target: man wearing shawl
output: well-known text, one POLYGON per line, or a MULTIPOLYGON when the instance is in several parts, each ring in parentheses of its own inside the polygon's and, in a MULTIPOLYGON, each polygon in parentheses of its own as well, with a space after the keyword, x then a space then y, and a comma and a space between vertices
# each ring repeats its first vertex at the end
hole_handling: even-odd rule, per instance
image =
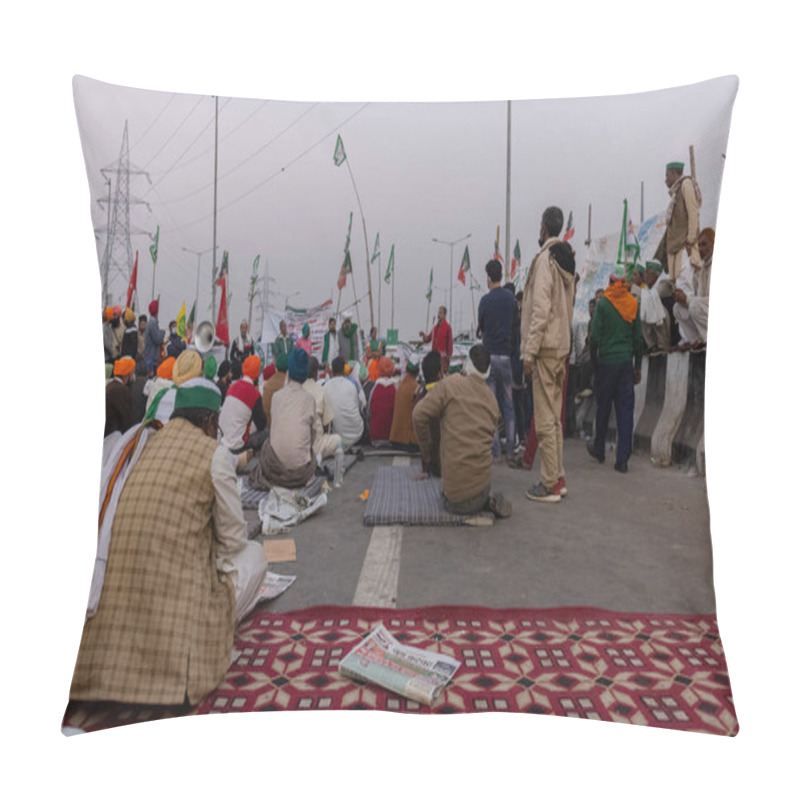
POLYGON ((357 326, 353 325, 350 317, 346 316, 338 336, 339 355, 343 357, 346 362, 359 360, 359 343, 357 326))
POLYGON ((533 448, 538 440, 541 462, 541 482, 526 492, 528 500, 558 503, 566 493, 565 474, 563 460, 563 431, 561 418, 567 358, 571 349, 571 329, 575 284, 575 263, 570 246, 560 242, 558 237, 563 225, 563 212, 558 207, 549 207, 543 212, 539 241, 541 249, 531 265, 524 289, 521 319, 521 351, 524 373, 532 376, 533 411, 535 440, 529 434, 528 447, 533 448))
POLYGON ((132 426, 132 409, 131 386, 134 380, 135 362, 133 358, 125 356, 115 361, 113 369, 113 376, 106 386, 106 417, 104 433, 104 438, 116 431, 123 433, 132 426))
POLYGON ((246 320, 242 320, 240 324, 240 333, 234 339, 231 345, 230 352, 230 360, 241 363, 248 357, 254 354, 254 343, 248 332, 248 324, 246 320))
POLYGON ((702 261, 700 265, 692 265, 692 279, 676 287, 673 311, 684 339, 680 349, 704 350, 707 339, 710 275, 713 255, 715 232, 712 228, 705 228, 700 234, 697 242, 699 255, 702 261))
POLYGON ((662 301, 659 291, 655 285, 658 281, 662 273, 662 265, 658 260, 646 261, 644 272, 644 284, 640 289, 640 314, 643 338, 647 354, 653 356, 666 354, 670 348, 670 322, 668 312, 662 301))
POLYGON ((477 344, 470 349, 462 374, 451 376, 436 383, 414 409, 412 417, 420 448, 423 464, 430 463, 433 457, 430 421, 439 420, 441 425, 441 441, 440 450, 443 500, 445 509, 454 514, 472 515, 487 509, 498 517, 509 517, 512 511, 511 503, 502 496, 491 492, 492 444, 500 413, 496 398, 486 383, 490 370, 490 354, 483 345, 477 344))
POLYGON ((691 176, 683 176, 684 163, 675 161, 667 164, 665 182, 669 191, 670 199, 666 216, 667 229, 655 257, 663 264, 666 260, 668 271, 668 276, 674 286, 683 272, 693 266, 700 266, 701 260, 697 247, 697 241, 699 233, 699 210, 702 200, 699 188, 691 176))
POLYGON ((412 421, 412 415, 414 404, 414 398, 418 385, 419 365, 415 362, 407 361, 406 366, 406 372, 396 391, 391 428, 389 438, 392 445, 405 449, 417 451, 418 444, 412 421))
POLYGON ((313 478, 318 462, 313 450, 317 430, 314 398, 302 388, 308 376, 309 356, 302 348, 294 348, 288 357, 288 379, 286 385, 272 396, 272 421, 269 441, 264 444, 259 453, 258 460, 249 477, 250 485, 256 489, 270 489, 273 485, 288 488, 302 488, 313 478))
POLYGON ((379 375, 370 393, 368 408, 368 419, 370 440, 372 444, 378 446, 388 444, 390 437, 396 394, 396 384, 393 378, 394 370, 394 362, 387 356, 381 356, 378 360, 379 375))
POLYGON ((97 555, 84 628, 70 692, 70 699, 146 704, 196 705, 221 682, 230 663, 235 624, 254 606, 268 566, 260 543, 249 542, 230 452, 216 441, 220 397, 217 387, 203 378, 194 378, 178 388, 173 417, 160 431, 157 421, 121 438, 104 464, 97 555))
POLYGON ((617 426, 617 444, 615 470, 626 473, 633 440, 634 385, 640 382, 643 342, 638 303, 628 290, 624 266, 616 267, 609 284, 597 305, 592 322, 591 337, 592 356, 597 364, 595 380, 596 414, 595 441, 587 443, 588 454, 600 463, 604 462, 606 438, 612 401, 615 407, 617 426))

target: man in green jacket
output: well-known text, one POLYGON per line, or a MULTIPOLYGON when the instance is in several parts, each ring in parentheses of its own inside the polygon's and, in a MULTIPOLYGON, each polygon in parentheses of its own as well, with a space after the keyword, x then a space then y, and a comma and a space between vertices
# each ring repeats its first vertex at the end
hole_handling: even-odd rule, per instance
POLYGON ((624 267, 618 266, 612 275, 609 285, 598 303, 592 320, 590 340, 593 360, 596 364, 595 393, 597 406, 594 442, 586 443, 589 455, 602 464, 605 458, 605 444, 612 401, 615 407, 618 439, 615 470, 625 474, 632 449, 633 436, 634 386, 640 382, 643 344, 638 302, 628 289, 624 267))

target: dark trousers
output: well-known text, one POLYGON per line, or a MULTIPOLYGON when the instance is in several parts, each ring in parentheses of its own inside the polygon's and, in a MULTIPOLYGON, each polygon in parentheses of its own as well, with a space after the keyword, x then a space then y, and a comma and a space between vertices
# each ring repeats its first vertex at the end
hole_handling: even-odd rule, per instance
POLYGON ((595 376, 595 396, 597 405, 594 449, 597 454, 604 454, 606 437, 612 402, 615 408, 617 429, 617 446, 616 465, 626 466, 632 450, 634 398, 634 371, 631 362, 617 364, 599 364, 595 376))

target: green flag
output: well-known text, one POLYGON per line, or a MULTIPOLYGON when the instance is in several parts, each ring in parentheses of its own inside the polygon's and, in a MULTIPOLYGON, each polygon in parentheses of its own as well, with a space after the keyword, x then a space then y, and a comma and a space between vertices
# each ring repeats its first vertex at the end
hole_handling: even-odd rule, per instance
POLYGON ((227 274, 228 268, 228 252, 226 249, 223 253, 222 263, 221 267, 221 271, 225 271, 227 274))
POLYGON ((158 247, 160 226, 157 227, 154 244, 149 247, 152 260, 155 266, 158 255, 158 247))
POLYGON ((376 237, 375 245, 373 254, 370 261, 370 264, 374 263, 376 259, 380 256, 380 247, 379 232, 376 237))
POLYGON ((427 301, 430 302, 432 297, 433 285, 433 267, 430 271, 429 286, 426 296, 427 301))
POLYGON ((346 240, 345 249, 344 247, 345 252, 349 252, 349 246, 351 238, 351 233, 353 213, 351 210, 349 219, 348 230, 346 240))
POLYGON ((193 304, 188 320, 187 327, 193 326, 195 320, 196 306, 196 300, 193 304))
POLYGON ((634 268, 641 256, 639 243, 634 231, 632 220, 628 220, 628 208, 627 199, 624 199, 623 218, 619 244, 617 264, 625 265, 628 268, 626 278, 631 279, 634 268), (629 234, 631 238, 634 241, 629 241, 629 234))
POLYGON ((392 245, 390 253, 389 261, 386 272, 384 277, 384 281, 388 284, 391 280, 394 268, 394 245, 392 245))
POLYGON ((337 167, 341 165, 346 159, 345 149, 340 135, 337 135, 337 139, 333 158, 334 162, 337 167))

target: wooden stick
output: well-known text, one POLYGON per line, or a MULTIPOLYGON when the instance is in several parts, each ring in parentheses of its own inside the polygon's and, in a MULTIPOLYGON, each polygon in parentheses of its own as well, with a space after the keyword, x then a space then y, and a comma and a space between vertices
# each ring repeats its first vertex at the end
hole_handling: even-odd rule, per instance
POLYGON ((689 148, 690 158, 690 168, 692 180, 696 182, 696 172, 695 163, 694 148, 692 144, 689 148))

